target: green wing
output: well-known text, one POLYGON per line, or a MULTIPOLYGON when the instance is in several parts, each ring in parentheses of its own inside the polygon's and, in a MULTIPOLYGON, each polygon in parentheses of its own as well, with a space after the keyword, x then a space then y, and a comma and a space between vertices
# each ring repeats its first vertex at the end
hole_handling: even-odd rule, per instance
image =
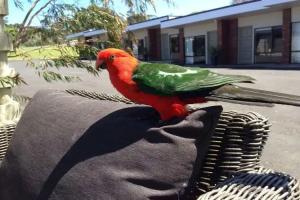
POLYGON ((197 67, 184 67, 176 65, 171 64, 151 63, 144 63, 140 63, 133 75, 133 79, 139 86, 142 90, 146 90, 148 92, 163 95, 172 95, 182 93, 197 91, 206 91, 210 89, 214 89, 227 84, 241 82, 251 82, 255 79, 247 76, 231 75, 224 75, 212 72, 206 69, 201 68, 197 67))

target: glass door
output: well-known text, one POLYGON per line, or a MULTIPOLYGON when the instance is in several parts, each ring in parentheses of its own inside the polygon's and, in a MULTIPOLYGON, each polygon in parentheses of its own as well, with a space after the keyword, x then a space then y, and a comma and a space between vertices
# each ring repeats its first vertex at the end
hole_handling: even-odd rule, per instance
POLYGON ((206 48, 205 41, 205 37, 204 35, 202 36, 198 36, 194 37, 193 45, 194 59, 195 59, 194 62, 195 64, 199 63, 200 64, 205 64, 206 62, 206 48))
POLYGON ((292 63, 300 63, 300 22, 296 23, 293 23, 292 30, 292 49, 291 47, 292 51, 291 55, 292 57, 292 63))
POLYGON ((205 63, 206 59, 206 52, 205 37, 203 34, 202 36, 198 36, 190 37, 185 38, 185 56, 186 64, 194 64, 205 63))
POLYGON ((170 54, 171 62, 174 63, 180 62, 179 61, 179 35, 177 34, 173 35, 170 35, 170 43, 169 41, 170 49, 170 54))
POLYGON ((185 60, 186 64, 194 64, 194 59, 193 44, 194 38, 192 37, 187 37, 189 38, 185 38, 185 60))
POLYGON ((145 60, 145 44, 144 39, 139 39, 138 42, 137 51, 138 49, 138 59, 141 60, 145 60))

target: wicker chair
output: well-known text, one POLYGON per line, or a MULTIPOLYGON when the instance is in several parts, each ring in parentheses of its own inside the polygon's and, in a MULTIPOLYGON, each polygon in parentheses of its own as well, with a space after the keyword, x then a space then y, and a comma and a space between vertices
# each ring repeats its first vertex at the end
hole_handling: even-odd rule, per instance
MULTIPOLYGON (((286 174, 281 173, 265 168, 260 165, 260 159, 263 148, 266 143, 271 126, 266 118, 256 113, 250 112, 246 114, 242 114, 235 112, 222 112, 219 122, 212 137, 204 164, 198 168, 200 173, 198 177, 186 190, 182 199, 201 200, 226 199, 224 200, 235 199, 264 199, 273 200, 277 199, 300 200, 300 187, 298 181, 294 178, 286 174)), ((114 101, 132 104, 130 100, 124 98, 116 95, 109 95, 102 93, 89 92, 81 90, 65 90, 71 94, 93 99, 114 101)), ((14 124, 9 126, 0 128, 0 163, 4 156, 15 128, 14 124)), ((190 106, 190 110, 196 110, 197 107, 190 106)))

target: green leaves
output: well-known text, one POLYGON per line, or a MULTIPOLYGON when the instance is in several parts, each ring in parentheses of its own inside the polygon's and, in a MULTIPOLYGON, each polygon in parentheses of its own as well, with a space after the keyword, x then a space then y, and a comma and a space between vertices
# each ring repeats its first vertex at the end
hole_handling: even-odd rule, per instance
MULTIPOLYGON (((76 1, 68 1, 72 3, 66 3, 62 0, 26 0, 32 4, 27 12, 23 22, 19 25, 13 27, 9 31, 14 38, 14 45, 15 49, 25 45, 57 45, 57 48, 50 50, 45 55, 42 46, 40 51, 35 49, 34 52, 21 52, 17 49, 15 57, 22 57, 23 60, 27 61, 27 65, 35 69, 37 74, 48 82, 55 81, 68 81, 79 80, 79 77, 71 75, 65 75, 60 72, 61 68, 78 68, 83 69, 94 76, 99 74, 94 68, 93 63, 80 60, 79 54, 91 59, 95 58, 98 48, 86 45, 67 46, 65 36, 69 34, 83 31, 91 29, 106 29, 108 38, 106 41, 98 41, 106 47, 111 47, 120 48, 122 45, 122 37, 127 24, 126 19, 113 8, 114 0, 90 0, 91 4, 84 8, 79 7, 76 1), (31 27, 31 22, 38 17, 43 28, 35 28, 31 27), (76 55, 67 51, 71 48, 76 55), (36 60, 36 52, 38 52, 38 60, 36 60)), ((144 16, 146 11, 149 6, 155 7, 155 0, 144 0, 140 1, 134 0, 126 0, 121 2, 130 10, 137 14, 144 16)), ((22 10, 24 1, 14 0, 15 5, 22 10)), ((164 0, 169 3, 172 0, 164 0)))
POLYGON ((23 5, 21 1, 19 0, 13 0, 14 4, 16 7, 21 9, 22 11, 23 9, 23 5))
MULTIPOLYGON (((93 28, 106 29, 108 32, 108 41, 103 41, 105 47, 120 47, 122 34, 126 24, 124 20, 113 11, 108 8, 103 8, 99 7, 94 4, 89 6, 86 8, 79 8, 72 4, 59 3, 59 1, 54 1, 44 8, 45 16, 41 22, 44 28, 36 28, 20 26, 13 26, 10 30, 12 36, 13 34, 16 47, 20 44, 28 44, 28 40, 34 45, 42 45, 37 43, 33 44, 32 41, 40 41, 47 44, 56 43, 56 45, 50 48, 43 46, 33 48, 28 51, 21 51, 18 49, 14 56, 17 58, 21 58, 27 62, 27 65, 35 69, 37 75, 49 82, 54 81, 64 81, 68 82, 76 80, 79 80, 79 77, 73 75, 63 74, 61 71, 62 68, 79 68, 85 70, 92 75, 98 76, 98 72, 94 68, 94 64, 90 62, 80 60, 79 54, 80 55, 90 59, 95 59, 96 52, 100 50, 94 46, 84 45, 70 46, 66 44, 65 36, 73 32, 77 32, 93 28)), ((32 6, 40 2, 35 0, 32 6)))
POLYGON ((2 88, 9 87, 14 87, 15 85, 26 84, 26 83, 20 75, 21 74, 16 74, 16 75, 12 77, 10 76, 0 77, 0 85, 2 88))
POLYGON ((37 72, 39 76, 43 77, 47 82, 58 81, 63 81, 70 82, 75 80, 79 80, 79 78, 75 76, 66 76, 59 73, 52 71, 48 71, 48 70, 46 71, 39 71, 37 72))
MULTIPOLYGON (((17 54, 18 58, 23 58, 27 63, 27 67, 31 67, 31 68, 35 69, 37 75, 43 78, 48 82, 57 81, 63 81, 68 82, 73 81, 80 80, 80 78, 76 76, 72 75, 68 75, 65 73, 70 73, 70 69, 69 72, 62 73, 64 68, 79 68, 85 70, 92 75, 97 76, 98 72, 94 67, 94 63, 89 61, 80 60, 77 53, 78 49, 77 47, 72 47, 64 45, 58 45, 56 46, 51 46, 37 47, 31 50, 26 50, 17 54), (37 60, 35 56, 39 56, 37 60)), ((94 48, 92 52, 96 52, 94 48)))

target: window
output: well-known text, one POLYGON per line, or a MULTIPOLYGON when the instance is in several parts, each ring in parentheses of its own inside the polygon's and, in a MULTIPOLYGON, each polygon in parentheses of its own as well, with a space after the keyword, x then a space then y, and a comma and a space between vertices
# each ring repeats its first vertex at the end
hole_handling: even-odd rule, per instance
POLYGON ((185 38, 185 56, 186 64, 203 63, 205 63, 206 59, 206 55, 205 48, 206 50, 205 43, 205 36, 196 36, 194 37, 189 37, 185 38))
POLYGON ((85 37, 85 40, 87 45, 91 45, 92 46, 93 45, 93 41, 92 37, 85 37))
POLYGON ((125 40, 124 38, 124 43, 126 48, 127 48, 133 49, 133 41, 127 38, 125 40))
POLYGON ((280 62, 282 55, 283 42, 282 37, 282 27, 270 27, 272 28, 256 29, 255 34, 255 55, 256 63, 275 63, 280 62))
POLYGON ((272 31, 272 52, 277 53, 281 53, 282 51, 283 45, 283 41, 282 28, 280 27, 276 27, 278 28, 273 28, 272 31))
POLYGON ((293 23, 292 28, 292 54, 291 52, 292 59, 292 63, 300 63, 300 22, 296 23, 293 23))
POLYGON ((193 41, 194 41, 193 37, 187 37, 189 38, 185 38, 185 55, 186 57, 190 57, 194 56, 193 47, 193 41))
POLYGON ((143 39, 139 39, 138 42, 138 55, 143 55, 144 53, 144 48, 145 50, 144 44, 144 40, 143 39))
POLYGON ((172 53, 179 53, 179 36, 177 35, 175 36, 171 36, 170 38, 171 52, 172 53))
POLYGON ((137 49, 138 54, 137 56, 139 60, 146 60, 148 59, 147 50, 145 44, 145 40, 147 39, 140 39, 138 40, 137 49))
POLYGON ((193 46, 193 51, 195 56, 205 56, 205 36, 196 36, 198 37, 194 37, 193 46))

